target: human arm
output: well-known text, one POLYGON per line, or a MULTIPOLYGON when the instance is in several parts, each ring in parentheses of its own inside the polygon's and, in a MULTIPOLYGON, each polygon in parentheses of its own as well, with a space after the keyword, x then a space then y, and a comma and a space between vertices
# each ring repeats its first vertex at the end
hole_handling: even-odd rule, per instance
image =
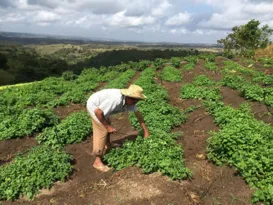
POLYGON ((144 132, 144 138, 148 137, 149 136, 149 132, 147 128, 143 118, 140 112, 139 111, 135 111, 135 114, 139 123, 140 123, 140 125, 142 128, 144 132))
POLYGON ((112 133, 116 131, 116 129, 111 126, 107 121, 105 118, 103 111, 99 108, 96 108, 94 111, 94 113, 98 119, 106 129, 108 133, 112 133))

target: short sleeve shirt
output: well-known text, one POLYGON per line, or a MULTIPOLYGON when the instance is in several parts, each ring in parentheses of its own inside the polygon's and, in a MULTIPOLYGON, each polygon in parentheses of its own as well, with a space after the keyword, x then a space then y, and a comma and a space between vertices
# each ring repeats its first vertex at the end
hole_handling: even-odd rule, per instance
POLYGON ((137 108, 135 104, 133 105, 125 105, 125 96, 121 94, 120 89, 105 89, 91 95, 88 100, 87 103, 87 108, 92 117, 98 122, 100 122, 96 116, 95 115, 94 111, 98 108, 102 110, 106 119, 108 119, 110 115, 111 115, 122 112, 133 112, 137 111, 137 108))

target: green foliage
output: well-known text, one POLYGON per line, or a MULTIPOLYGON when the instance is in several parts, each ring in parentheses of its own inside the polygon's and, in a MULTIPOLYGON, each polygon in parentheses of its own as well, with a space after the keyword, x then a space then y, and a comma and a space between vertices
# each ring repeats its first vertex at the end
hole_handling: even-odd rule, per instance
POLYGON ((76 76, 73 72, 74 71, 66 71, 62 73, 62 77, 63 79, 68 81, 73 80, 77 77, 76 76))
POLYGON ((204 66, 206 68, 209 70, 213 70, 214 71, 218 69, 218 67, 215 62, 206 62, 204 66))
POLYGON ((184 65, 183 68, 185 70, 193 70, 195 68, 196 64, 194 63, 188 63, 184 65))
POLYGON ((199 57, 200 58, 205 60, 205 62, 215 62, 216 58, 216 55, 211 53, 202 53, 204 54, 200 54, 199 57))
POLYGON ((262 83, 265 85, 273 85, 273 75, 266 75, 263 74, 259 75, 255 75, 257 76, 253 78, 253 82, 262 83))
POLYGON ((48 110, 44 110, 36 108, 32 109, 26 109, 21 112, 23 113, 19 113, 14 115, 2 115, 2 121, 0 125, 0 140, 27 136, 27 135, 31 135, 33 132, 37 132, 42 130, 46 127, 48 127, 57 124, 59 120, 55 114, 52 111, 48 110))
POLYGON ((229 52, 235 51, 235 53, 238 53, 244 56, 251 57, 255 54, 255 50, 258 48, 265 48, 270 42, 270 36, 272 35, 273 31, 268 25, 265 25, 260 28, 259 29, 260 23, 258 20, 251 19, 247 24, 239 26, 236 26, 232 28, 232 33, 228 34, 226 38, 218 40, 218 43, 224 46, 224 51, 229 52))
POLYGON ((177 57, 173 57, 170 59, 173 66, 177 68, 180 67, 181 61, 181 59, 177 57))
POLYGON ((0 85, 4 85, 13 84, 15 81, 15 77, 10 73, 2 69, 0 69, 0 80, 1 84, 0 85))
POLYGON ((129 83, 130 79, 134 76, 136 71, 131 69, 128 70, 120 74, 119 75, 117 78, 111 81, 107 84, 106 88, 117 88, 121 89, 123 88, 129 83))
POLYGON ((152 63, 152 62, 147 60, 143 60, 138 62, 136 67, 134 68, 138 71, 142 71, 149 67, 152 63))
POLYGON ((53 182, 60 180, 64 181, 72 170, 72 166, 70 165, 71 157, 63 151, 59 150, 54 150, 48 147, 44 146, 38 146, 29 151, 29 153, 25 156, 22 154, 19 155, 9 164, 4 165, 0 167, 0 200, 13 200, 18 198, 24 195, 31 199, 37 194, 38 194, 40 189, 45 188, 49 189, 52 186, 53 182))
POLYGON ((238 75, 226 74, 222 80, 224 85, 230 87, 234 89, 240 90, 242 95, 247 99, 249 99, 257 101, 263 103, 272 107, 273 103, 273 99, 272 95, 273 93, 273 89, 271 88, 263 88, 259 85, 248 81, 242 77, 238 75))
POLYGON ((236 167, 236 168, 250 186, 258 189, 253 196, 253 202, 257 202, 260 201, 266 204, 271 204, 273 199, 272 190, 272 178, 273 172, 272 165, 273 161, 271 157, 273 153, 272 151, 273 141, 272 142, 273 131, 272 126, 261 121, 256 120, 251 112, 250 107, 246 104, 241 105, 240 109, 236 109, 220 104, 215 104, 207 103, 210 112, 215 118, 215 122, 222 128, 217 132, 211 132, 211 136, 208 140, 208 145, 207 149, 208 153, 207 157, 216 163, 216 164, 221 165, 226 163, 236 167))
POLYGON ((157 68, 156 69, 162 68, 161 67, 165 62, 167 60, 165 60, 161 58, 157 58, 153 61, 153 65, 157 68))
POLYGON ((160 74, 160 78, 163 80, 173 82, 178 82, 182 81, 182 76, 181 71, 171 66, 166 66, 168 67, 164 67, 164 68, 160 74))
POLYGON ((197 56, 187 56, 183 59, 188 62, 187 64, 183 66, 183 69, 186 70, 190 70, 194 69, 199 59, 199 57, 197 56))
POLYGON ((174 140, 170 138, 170 134, 165 133, 160 130, 155 134, 150 136, 146 139, 142 139, 144 138, 139 136, 135 141, 128 141, 124 144, 122 148, 115 149, 109 154, 104 159, 112 166, 119 170, 123 168, 135 165, 141 167, 144 173, 149 173, 159 171, 163 174, 169 176, 173 179, 187 179, 192 175, 190 171, 184 166, 183 151, 181 147, 176 144, 174 140))
MULTIPOLYGON (((51 56, 40 56, 35 50, 35 49, 17 46, 18 47, 12 47, 10 46, 4 54, 7 61, 5 71, 14 76, 14 82, 18 83, 19 82, 27 82, 36 80, 40 80, 46 77, 51 76, 61 75, 64 71, 68 70, 68 64, 64 60, 52 58, 51 56)), ((1 81, 0 85, 3 84, 1 81)))
POLYGON ((54 147, 61 147, 67 144, 77 143, 82 141, 84 139, 90 134, 92 129, 90 117, 86 112, 82 111, 81 112, 75 113, 69 116, 59 124, 51 128, 46 128, 42 133, 37 136, 37 139, 40 144, 42 143, 54 147))
POLYGON ((218 100, 222 98, 220 94, 220 92, 219 88, 205 87, 200 87, 196 85, 192 84, 183 84, 185 85, 181 88, 181 92, 180 97, 186 99, 197 99, 214 100, 218 100))
POLYGON ((184 60, 190 63, 192 63, 196 64, 198 62, 199 58, 198 56, 190 55, 185 57, 184 56, 184 60))
POLYGON ((257 190, 256 191, 253 195, 252 200, 253 203, 256 203, 262 201, 264 205, 269 205, 273 204, 273 186, 272 184, 268 184, 268 186, 265 186, 265 188, 257 190))
POLYGON ((193 83, 194 85, 201 86, 212 86, 216 85, 216 82, 213 81, 205 75, 200 75, 196 77, 195 76, 193 83))
POLYGON ((119 72, 115 71, 109 71, 111 72, 106 72, 100 79, 101 82, 108 82, 118 77, 116 76, 119 76, 119 72))
POLYGON ((232 52, 228 50, 224 50, 224 51, 222 55, 222 56, 227 58, 230 59, 234 58, 234 56, 233 52, 232 52))
POLYGON ((273 68, 273 58, 267 57, 262 57, 264 58, 259 58, 258 60, 263 63, 264 66, 269 68, 273 68))

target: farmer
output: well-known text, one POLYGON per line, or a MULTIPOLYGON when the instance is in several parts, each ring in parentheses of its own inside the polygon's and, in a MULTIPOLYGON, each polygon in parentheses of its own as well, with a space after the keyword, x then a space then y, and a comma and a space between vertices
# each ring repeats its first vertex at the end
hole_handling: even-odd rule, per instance
POLYGON ((134 112, 144 132, 144 137, 149 137, 149 132, 141 114, 137 109, 136 104, 139 100, 143 100, 147 97, 143 94, 143 90, 140 86, 134 85, 130 85, 128 89, 105 89, 95 93, 90 96, 87 102, 87 110, 91 116, 93 129, 93 153, 96 157, 94 162, 93 167, 100 171, 105 172, 109 171, 110 168, 103 164, 102 157, 106 150, 108 150, 111 148, 110 141, 110 134, 115 132, 116 130, 111 124, 109 120, 109 116, 116 113, 129 111, 134 112))

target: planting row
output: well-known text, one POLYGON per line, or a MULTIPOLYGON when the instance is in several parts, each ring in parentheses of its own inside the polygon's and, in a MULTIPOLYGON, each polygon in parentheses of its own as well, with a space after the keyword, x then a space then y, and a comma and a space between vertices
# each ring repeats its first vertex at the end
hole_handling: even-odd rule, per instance
POLYGON ((203 81, 207 83, 198 83, 198 76, 193 83, 183 87, 181 90, 181 98, 195 98, 204 100, 204 105, 215 119, 215 123, 219 125, 220 130, 216 132, 212 132, 208 140, 207 157, 219 165, 226 164, 234 166, 250 186, 256 189, 256 191, 253 196, 253 202, 263 201, 266 204, 273 204, 273 194, 272 190, 273 186, 272 180, 273 172, 272 166, 273 162, 272 156, 273 152, 273 142, 272 138, 273 134, 273 127, 261 121, 256 120, 250 111, 250 107, 246 104, 241 105, 240 109, 235 109, 225 105, 221 100, 222 98, 217 83, 207 79, 203 81))
MULTIPOLYGON (((138 166, 142 168, 144 173, 148 173, 156 171, 160 171, 165 175, 169 176, 173 179, 181 179, 188 178, 193 174, 185 167, 182 147, 177 145, 175 139, 179 134, 170 134, 171 129, 175 126, 180 124, 186 120, 185 115, 176 108, 167 103, 168 97, 168 93, 159 85, 154 82, 155 72, 155 68, 149 68, 142 72, 140 78, 133 83, 137 84, 143 88, 148 98, 144 101, 139 102, 138 105, 139 110, 143 113, 146 124, 150 132, 150 136, 144 139, 141 135, 137 137, 136 141, 128 141, 120 148, 113 149, 110 153, 105 156, 105 159, 109 165, 119 170, 125 167, 134 166, 138 166)), ((133 114, 130 117, 131 124, 140 130, 139 124, 133 114)))

